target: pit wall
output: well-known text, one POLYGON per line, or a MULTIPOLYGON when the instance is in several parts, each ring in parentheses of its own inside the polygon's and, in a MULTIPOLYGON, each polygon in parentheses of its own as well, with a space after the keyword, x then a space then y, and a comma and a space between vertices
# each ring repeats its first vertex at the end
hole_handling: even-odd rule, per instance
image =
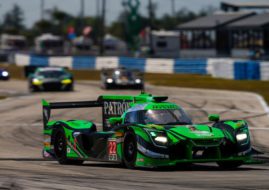
POLYGON ((195 59, 168 59, 146 58, 113 57, 99 57, 81 56, 67 57, 69 56, 61 57, 57 57, 41 56, 25 54, 14 54, 14 63, 18 66, 58 66, 65 67, 76 70, 100 70, 103 68, 114 68, 122 66, 132 69, 137 69, 144 72, 151 73, 166 73, 170 74, 173 73, 211 75, 217 78, 223 78, 239 80, 269 80, 269 61, 256 61, 239 59, 221 58, 195 59))

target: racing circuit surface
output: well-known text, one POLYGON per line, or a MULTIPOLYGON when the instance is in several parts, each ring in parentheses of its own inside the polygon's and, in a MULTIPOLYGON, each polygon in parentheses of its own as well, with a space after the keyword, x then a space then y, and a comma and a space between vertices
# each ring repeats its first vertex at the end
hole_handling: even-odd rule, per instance
MULTIPOLYGON (((257 165, 245 165, 234 171, 225 171, 221 170, 214 164, 197 164, 187 168, 167 168, 155 170, 145 169, 133 170, 125 169, 118 165, 107 163, 87 162, 82 166, 63 166, 54 161, 43 161, 41 154, 43 138, 42 133, 41 100, 43 98, 49 101, 73 101, 96 100, 99 95, 104 94, 138 94, 139 91, 118 90, 102 91, 98 82, 92 82, 80 81, 75 87, 75 92, 57 92, 28 94, 27 83, 23 81, 10 81, 6 82, 0 82, 0 95, 11 97, 0 101, 0 178, 0 189, 151 189, 233 189, 269 189, 269 164, 257 165)), ((252 93, 189 89, 164 87, 147 86, 147 92, 157 95, 168 95, 170 99, 185 108, 194 120, 194 122, 207 122, 207 113, 219 113, 222 119, 238 119, 247 118, 252 134, 252 140, 255 147, 264 152, 269 152, 269 117, 266 113, 267 109, 260 97, 252 93)), ((101 110, 91 109, 69 109, 67 110, 58 110, 52 113, 52 119, 86 119, 93 120, 96 124, 100 126, 101 120, 101 110)))

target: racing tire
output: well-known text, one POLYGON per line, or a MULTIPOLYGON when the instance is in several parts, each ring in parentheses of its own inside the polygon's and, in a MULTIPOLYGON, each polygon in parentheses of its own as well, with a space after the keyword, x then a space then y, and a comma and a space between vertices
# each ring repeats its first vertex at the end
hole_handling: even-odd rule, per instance
POLYGON ((67 144, 64 131, 62 130, 64 129, 60 129, 56 131, 54 143, 54 148, 55 156, 60 165, 79 165, 83 164, 84 161, 82 160, 74 160, 68 159, 66 155, 67 153, 67 144))
POLYGON ((32 93, 37 92, 37 89, 33 86, 29 84, 29 92, 32 93))
POLYGON ((229 170, 236 169, 242 165, 243 163, 243 161, 225 161, 227 162, 223 161, 225 162, 217 162, 218 166, 222 169, 229 170))
POLYGON ((69 86, 66 88, 66 92, 67 91, 71 92, 74 91, 74 85, 73 84, 69 86))
POLYGON ((131 131, 127 131, 124 138, 123 151, 123 165, 128 168, 131 169, 135 168, 135 164, 137 156, 137 144, 136 135, 131 131))

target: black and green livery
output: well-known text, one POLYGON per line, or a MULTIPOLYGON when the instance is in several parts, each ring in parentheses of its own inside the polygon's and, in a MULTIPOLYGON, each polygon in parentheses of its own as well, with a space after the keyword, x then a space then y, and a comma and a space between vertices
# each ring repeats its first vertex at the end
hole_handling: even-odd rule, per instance
POLYGON ((182 163, 192 163, 215 162, 221 167, 230 168, 235 168, 246 163, 250 163, 252 159, 251 155, 252 151, 247 121, 241 120, 220 121, 218 115, 210 115, 208 119, 214 123, 209 125, 203 124, 193 124, 191 120, 180 106, 167 101, 167 97, 159 96, 155 96, 146 93, 142 93, 137 96, 104 95, 99 97, 96 101, 80 102, 47 103, 44 99, 43 104, 44 134, 45 135, 43 156, 46 158, 52 158, 57 159, 60 164, 80 164, 86 160, 95 160, 122 163, 128 168, 141 167, 149 167, 172 166, 182 163), (89 120, 69 120, 49 121, 50 115, 52 109, 67 109, 70 108, 98 108, 102 109, 103 115, 103 130, 98 130, 95 124, 89 120))

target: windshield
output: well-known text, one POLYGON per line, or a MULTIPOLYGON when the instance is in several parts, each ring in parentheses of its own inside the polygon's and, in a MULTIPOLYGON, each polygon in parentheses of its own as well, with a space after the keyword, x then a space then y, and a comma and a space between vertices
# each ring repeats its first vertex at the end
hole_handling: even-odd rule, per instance
POLYGON ((142 116, 142 122, 145 124, 157 124, 162 125, 177 124, 182 125, 186 124, 190 124, 192 123, 190 118, 187 115, 182 109, 178 109, 176 110, 144 110, 142 116))
POLYGON ((185 125, 192 124, 192 121, 182 109, 172 109, 170 110, 143 110, 128 112, 126 115, 125 119, 125 123, 132 123, 147 124, 166 125, 185 125))
POLYGON ((115 71, 113 75, 114 75, 115 78, 119 78, 122 79, 126 78, 129 79, 133 78, 133 76, 132 72, 128 71, 122 71, 119 70, 115 71))
POLYGON ((42 76, 45 78, 58 78, 67 74, 63 71, 41 71, 37 73, 37 75, 42 76))

